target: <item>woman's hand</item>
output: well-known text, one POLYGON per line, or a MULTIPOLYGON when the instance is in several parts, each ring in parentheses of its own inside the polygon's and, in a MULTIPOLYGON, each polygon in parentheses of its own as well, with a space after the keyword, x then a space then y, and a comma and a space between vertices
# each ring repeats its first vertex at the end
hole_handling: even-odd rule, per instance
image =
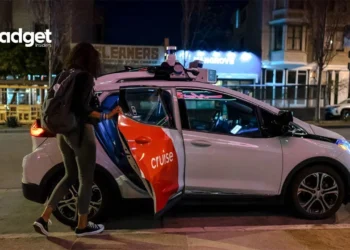
POLYGON ((114 117, 115 115, 119 114, 123 114, 122 108, 119 106, 118 106, 112 110, 108 115, 108 119, 110 119, 114 117))

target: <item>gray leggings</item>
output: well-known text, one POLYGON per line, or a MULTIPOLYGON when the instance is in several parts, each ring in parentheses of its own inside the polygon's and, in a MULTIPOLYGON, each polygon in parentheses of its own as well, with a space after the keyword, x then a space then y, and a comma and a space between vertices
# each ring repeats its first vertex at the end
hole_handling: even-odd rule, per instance
POLYGON ((55 209, 61 199, 67 194, 70 187, 76 183, 79 178, 79 185, 80 183, 78 194, 77 208, 80 215, 86 215, 89 211, 89 206, 91 199, 96 159, 96 146, 94 133, 94 129, 92 125, 86 124, 82 138, 81 146, 79 148, 79 137, 78 133, 72 133, 66 136, 62 135, 57 135, 58 144, 62 155, 65 168, 65 175, 55 188, 48 202, 48 205, 55 209))

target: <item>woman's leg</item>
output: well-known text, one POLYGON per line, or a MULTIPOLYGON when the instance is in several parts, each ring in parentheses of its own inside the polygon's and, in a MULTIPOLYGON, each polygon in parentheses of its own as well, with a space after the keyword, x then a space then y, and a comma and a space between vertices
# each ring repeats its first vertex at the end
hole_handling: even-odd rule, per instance
POLYGON ((76 157, 74 152, 72 148, 68 144, 64 135, 58 135, 57 137, 60 150, 63 158, 63 162, 65 167, 65 175, 62 179, 56 186, 49 199, 48 204, 41 217, 46 221, 48 221, 53 211, 56 207, 58 203, 68 192, 69 188, 77 182, 78 178, 78 170, 76 162, 76 157))
POLYGON ((51 196, 45 209, 40 218, 35 221, 33 225, 35 230, 39 233, 46 235, 49 233, 48 226, 48 222, 51 215, 53 211, 56 207, 58 203, 67 193, 71 185, 75 184, 77 180, 78 176, 78 172, 77 165, 75 159, 75 154, 72 148, 68 144, 65 137, 59 134, 57 137, 59 147, 62 155, 65 168, 65 175, 62 179, 56 186, 51 196))
POLYGON ((96 145, 95 138, 94 129, 92 125, 85 125, 85 127, 82 142, 80 147, 75 149, 76 159, 78 168, 79 180, 80 184, 78 194, 78 210, 79 216, 77 229, 83 229, 87 227, 88 223, 89 205, 91 200, 92 192, 92 187, 94 178, 94 174, 96 162, 96 145))

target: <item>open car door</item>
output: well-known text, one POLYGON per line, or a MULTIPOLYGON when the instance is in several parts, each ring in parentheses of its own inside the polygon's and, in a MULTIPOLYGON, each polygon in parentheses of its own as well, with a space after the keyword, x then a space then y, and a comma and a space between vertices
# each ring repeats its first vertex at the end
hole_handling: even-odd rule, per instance
POLYGON ((185 171, 184 146, 182 135, 180 131, 176 128, 174 116, 173 102, 171 90, 145 87, 128 87, 120 89, 120 101, 119 103, 123 110, 124 114, 118 116, 118 129, 120 138, 130 164, 139 175, 154 203, 154 211, 157 217, 161 215, 179 201, 183 193, 184 187, 184 175, 185 171))

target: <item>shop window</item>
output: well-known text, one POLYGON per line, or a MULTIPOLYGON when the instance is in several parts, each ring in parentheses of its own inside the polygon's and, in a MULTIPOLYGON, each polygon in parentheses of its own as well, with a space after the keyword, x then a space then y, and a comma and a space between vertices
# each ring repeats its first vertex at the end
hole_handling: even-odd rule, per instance
POLYGON ((275 89, 275 98, 276 100, 280 100, 283 99, 283 86, 276 86, 275 89))
POLYGON ((272 86, 268 86, 267 88, 266 86, 266 100, 272 100, 273 98, 273 87, 272 86))
POLYGON ((227 80, 226 83, 227 86, 239 85, 240 83, 240 81, 238 80, 227 80))
POLYGON ((240 80, 239 83, 240 81, 240 85, 250 85, 254 84, 254 81, 252 80, 240 80))
POLYGON ((288 32, 287 45, 287 49, 290 50, 301 50, 302 48, 302 26, 288 26, 288 32))
POLYGON ((276 83, 283 83, 283 70, 276 70, 276 83))
POLYGON ((254 89, 254 93, 253 97, 257 99, 262 99, 263 88, 261 87, 257 87, 254 89))
POLYGON ((298 82, 296 83, 301 84, 305 85, 307 80, 307 72, 305 71, 298 71, 298 82))
POLYGON ((287 98, 291 100, 293 100, 297 99, 296 96, 296 86, 289 86, 287 89, 287 98))
POLYGON ((284 49, 283 48, 283 26, 279 25, 280 26, 275 26, 274 29, 274 49, 275 51, 280 50, 284 49))
POLYGON ((295 84, 296 82, 296 71, 288 71, 288 84, 295 84))
POLYGON ((307 88, 306 86, 298 86, 297 89, 297 99, 304 99, 306 98, 306 94, 307 88))
POLYGON ((266 83, 273 83, 273 70, 266 70, 266 83))

